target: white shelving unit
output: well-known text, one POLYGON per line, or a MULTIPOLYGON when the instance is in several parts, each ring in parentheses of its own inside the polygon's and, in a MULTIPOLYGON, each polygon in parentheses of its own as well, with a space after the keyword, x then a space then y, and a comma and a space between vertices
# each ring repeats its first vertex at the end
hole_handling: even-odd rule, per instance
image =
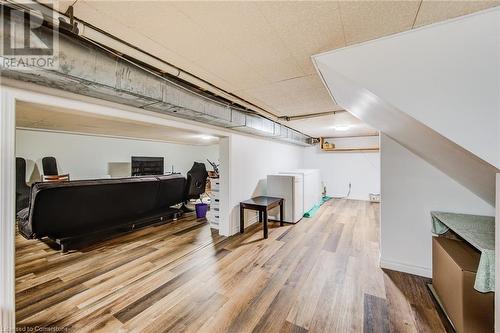
POLYGON ((220 178, 210 178, 211 186, 211 191, 209 192, 210 202, 210 208, 206 216, 211 228, 215 229, 219 229, 220 213, 220 178))

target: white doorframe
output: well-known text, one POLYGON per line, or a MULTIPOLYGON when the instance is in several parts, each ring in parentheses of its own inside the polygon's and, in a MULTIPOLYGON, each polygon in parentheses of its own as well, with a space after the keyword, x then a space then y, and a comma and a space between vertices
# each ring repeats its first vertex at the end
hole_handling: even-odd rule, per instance
POLYGON ((232 176, 231 173, 230 157, 231 151, 231 137, 230 136, 219 139, 219 149, 220 175, 221 187, 220 192, 221 196, 220 201, 220 211, 219 234, 223 236, 230 236, 232 231, 231 220, 231 197, 230 188, 232 176))
POLYGON ((0 166, 0 307, 1 311, 0 318, 0 332, 14 332, 15 328, 15 215, 15 97, 7 89, 0 87, 0 157, 1 161, 0 166))
MULTIPOLYGON (((64 97, 57 96, 57 92, 50 88, 39 87, 37 92, 29 90, 0 85, 0 221, 0 332, 15 332, 15 326, 15 191, 15 109, 16 101, 21 101, 52 106, 59 106, 84 112, 163 125, 204 132, 220 136, 222 142, 233 134, 231 132, 211 126, 202 126, 192 121, 180 121, 171 117, 158 115, 144 110, 113 103, 100 104, 98 100, 75 95, 66 93, 64 97)), ((225 213, 220 225, 220 234, 227 236, 230 222, 225 213)), ((229 190, 230 170, 228 164, 223 175, 229 190)), ((226 160, 229 161, 229 145, 224 145, 226 160)), ((226 200, 229 204, 229 193, 225 193, 226 200)))
MULTIPOLYGON (((495 228, 495 244, 500 244, 500 173, 496 173, 496 205, 495 228)), ((496 246, 495 253, 495 276, 499 278, 496 278, 495 283, 495 290, 500 290, 500 251, 500 246, 496 246)), ((495 294, 495 332, 500 332, 500 292, 495 294)))

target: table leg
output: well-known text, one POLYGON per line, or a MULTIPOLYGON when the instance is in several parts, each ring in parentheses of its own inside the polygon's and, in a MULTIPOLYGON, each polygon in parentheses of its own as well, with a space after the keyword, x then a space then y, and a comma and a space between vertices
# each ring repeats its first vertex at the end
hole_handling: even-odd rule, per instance
POLYGON ((244 209, 242 205, 240 205, 240 233, 243 234, 244 232, 244 209))
POLYGON ((283 226, 284 224, 284 211, 283 202, 281 202, 280 205, 280 226, 283 226))
POLYGON ((268 218, 267 209, 263 211, 263 222, 264 238, 267 239, 268 237, 268 218))
POLYGON ((263 214, 261 210, 258 211, 259 217, 259 222, 262 222, 263 218, 263 214))

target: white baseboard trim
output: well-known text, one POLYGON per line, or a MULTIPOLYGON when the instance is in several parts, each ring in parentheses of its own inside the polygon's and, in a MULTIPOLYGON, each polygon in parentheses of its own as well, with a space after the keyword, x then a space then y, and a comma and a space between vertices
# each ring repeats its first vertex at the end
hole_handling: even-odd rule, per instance
POLYGON ((397 271, 407 273, 424 277, 431 278, 432 276, 432 271, 430 268, 403 263, 385 259, 381 258, 380 261, 380 267, 383 268, 397 271))

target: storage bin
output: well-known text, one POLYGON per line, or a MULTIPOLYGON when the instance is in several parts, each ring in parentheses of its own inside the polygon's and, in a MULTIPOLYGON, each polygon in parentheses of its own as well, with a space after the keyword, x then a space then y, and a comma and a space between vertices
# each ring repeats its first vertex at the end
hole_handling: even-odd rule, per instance
POLYGON ((432 252, 433 262, 433 276, 432 281, 433 287, 450 319, 455 327, 457 333, 483 333, 494 332, 494 293, 482 293, 474 289, 474 284, 480 257, 480 252, 464 241, 451 239, 443 237, 433 237, 433 244, 432 252))
POLYGON ((208 204, 202 203, 199 203, 195 204, 196 217, 199 218, 205 218, 208 210, 208 204))

